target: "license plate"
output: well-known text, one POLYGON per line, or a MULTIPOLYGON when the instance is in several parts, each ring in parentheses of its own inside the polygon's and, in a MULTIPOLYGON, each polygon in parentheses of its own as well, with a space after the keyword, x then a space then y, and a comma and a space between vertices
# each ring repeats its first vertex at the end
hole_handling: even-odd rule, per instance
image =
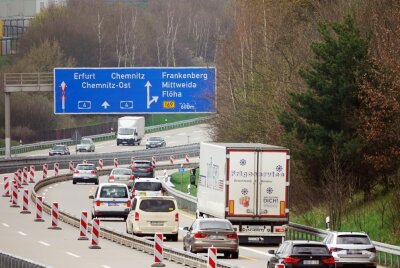
POLYGON ((304 259, 303 264, 308 265, 318 265, 319 264, 319 260, 305 260, 304 259))
POLYGON ((142 192, 138 195, 142 196, 146 196, 146 192, 142 192))
POLYGON ((223 237, 218 236, 214 235, 210 235, 208 238, 211 240, 223 240, 223 237))
POLYGON ((363 253, 359 250, 348 250, 348 254, 361 254, 363 253))
POLYGON ((163 226, 164 224, 164 222, 158 221, 152 221, 149 223, 153 226, 163 226))
POLYGON ((246 225, 248 226, 242 226, 242 232, 255 232, 270 233, 271 231, 271 227, 269 226, 250 225, 246 225))
POLYGON ((119 204, 117 203, 108 203, 108 206, 119 206, 119 204))

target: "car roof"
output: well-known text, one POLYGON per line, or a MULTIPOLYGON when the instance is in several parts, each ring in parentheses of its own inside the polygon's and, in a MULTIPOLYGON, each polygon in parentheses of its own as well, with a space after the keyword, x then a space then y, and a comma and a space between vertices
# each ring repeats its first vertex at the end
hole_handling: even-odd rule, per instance
POLYGON ((321 245, 326 246, 326 244, 322 242, 318 241, 302 240, 287 240, 284 242, 288 242, 293 244, 294 245, 308 244, 309 245, 321 245))
POLYGON ((81 163, 77 164, 77 166, 93 166, 96 164, 90 163, 81 163))
POLYGON ((206 221, 211 222, 209 221, 220 222, 231 222, 227 219, 211 218, 200 218, 196 220, 201 221, 206 221))
POLYGON ((135 179, 135 183, 138 182, 158 182, 162 183, 161 182, 159 179, 155 178, 145 178, 142 177, 135 179))
POLYGON ((117 167, 115 168, 114 168, 110 171, 117 170, 130 170, 131 172, 131 169, 130 168, 122 167, 117 167))
POLYGON ((107 186, 116 186, 121 187, 119 186, 123 187, 126 187, 127 189, 127 185, 122 183, 100 183, 99 186, 99 188, 107 186))
POLYGON ((339 231, 335 231, 332 233, 338 236, 345 235, 355 235, 364 236, 368 236, 365 232, 361 232, 359 231, 355 232, 345 231, 347 232, 342 231, 338 232, 339 231))
POLYGON ((155 200, 171 200, 176 201, 175 197, 171 196, 138 196, 134 197, 139 201, 140 200, 146 200, 150 199, 155 200))

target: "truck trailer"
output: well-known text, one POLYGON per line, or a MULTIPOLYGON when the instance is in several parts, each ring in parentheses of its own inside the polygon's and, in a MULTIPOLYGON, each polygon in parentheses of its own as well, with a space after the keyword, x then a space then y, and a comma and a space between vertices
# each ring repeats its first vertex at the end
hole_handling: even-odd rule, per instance
POLYGON ((125 116, 118 119, 117 142, 117 147, 121 144, 139 145, 145 133, 145 117, 125 116))
POLYGON ((197 217, 212 217, 229 219, 238 233, 240 243, 251 244, 278 244, 284 241, 285 235, 284 225, 289 223, 288 193, 290 181, 289 176, 289 150, 283 147, 256 143, 225 143, 201 142, 200 150, 199 179, 197 193, 197 217))

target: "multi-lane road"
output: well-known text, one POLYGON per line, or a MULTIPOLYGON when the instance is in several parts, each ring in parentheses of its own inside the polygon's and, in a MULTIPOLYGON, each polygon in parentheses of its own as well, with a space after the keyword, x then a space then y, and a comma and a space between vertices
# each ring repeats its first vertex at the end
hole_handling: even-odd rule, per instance
MULTIPOLYGON (((48 230, 50 219, 48 215, 44 215, 45 223, 34 222, 34 214, 20 214, 21 208, 11 208, 7 197, 1 197, 0 207, 2 212, 0 218, 0 234, 2 238, 0 242, 0 250, 32 260, 53 267, 113 267, 123 267, 134 263, 136 267, 149 267, 153 262, 153 257, 147 254, 136 251, 106 240, 100 240, 101 250, 89 249, 89 241, 77 241, 79 231, 75 228, 59 222, 62 231, 48 230)), ((38 194, 44 196, 47 203, 58 202, 61 210, 67 211, 78 216, 82 210, 90 211, 92 201, 87 197, 95 191, 96 186, 83 184, 73 185, 70 181, 50 185, 42 189, 38 194)), ((152 136, 159 135, 165 138, 168 146, 172 146, 210 140, 206 124, 179 129, 170 130, 145 136, 152 136)), ((223 261, 233 264, 239 267, 262 267, 266 266, 268 247, 254 247, 240 246, 240 258, 236 260, 224 259, 223 261)), ((140 146, 116 146, 116 141, 107 141, 96 144, 96 153, 105 152, 144 150, 144 140, 140 146)), ((178 242, 165 242, 172 247, 182 249, 182 243, 183 227, 191 224, 194 219, 194 215, 186 211, 180 211, 180 230, 178 242)), ((101 226, 107 226, 125 233, 125 222, 120 219, 101 219, 101 226)), ((48 150, 34 152, 26 155, 46 155, 48 150)), ((175 263, 166 262, 167 267, 183 267, 175 263)), ((102 175, 100 181, 106 181, 107 177, 102 175)), ((34 208, 30 205, 30 210, 34 213, 34 208)), ((41 172, 38 172, 37 177, 41 177, 41 172)), ((74 148, 70 148, 73 153, 74 148)), ((32 184, 28 187, 32 188, 32 184)))

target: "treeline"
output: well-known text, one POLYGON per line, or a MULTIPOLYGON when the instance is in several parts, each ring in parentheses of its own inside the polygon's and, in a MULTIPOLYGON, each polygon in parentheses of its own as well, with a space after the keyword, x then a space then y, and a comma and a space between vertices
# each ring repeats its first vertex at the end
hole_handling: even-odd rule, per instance
MULTIPOLYGON (((29 72, 52 72, 54 67, 144 67, 149 66, 164 67, 187 66, 214 66, 221 40, 232 24, 231 11, 231 0, 198 0, 194 1, 176 0, 164 1, 160 0, 144 1, 138 4, 119 2, 109 3, 99 0, 70 0, 66 7, 53 6, 34 17, 19 43, 18 54, 1 72, 29 72)), ((74 127, 87 116, 53 116, 53 93, 25 94, 12 94, 12 140, 27 140, 43 129, 64 128, 74 127)), ((4 126, 4 109, 0 109, 0 121, 4 126)), ((4 107, 2 98, 0 104, 4 107)))
POLYGON ((214 138, 219 141, 232 142, 258 142, 284 145, 290 148, 292 156, 291 198, 294 211, 306 211, 322 202, 328 207, 334 229, 340 229, 344 212, 350 210, 361 191, 364 201, 373 199, 378 194, 394 189, 395 197, 387 204, 382 205, 383 223, 390 224, 396 235, 400 234, 398 208, 400 204, 400 134, 400 86, 399 81, 400 53, 400 5, 398 1, 386 0, 375 0, 361 1, 343 0, 321 1, 317 0, 247 1, 235 1, 234 26, 225 39, 218 57, 218 115, 213 126, 214 138))

